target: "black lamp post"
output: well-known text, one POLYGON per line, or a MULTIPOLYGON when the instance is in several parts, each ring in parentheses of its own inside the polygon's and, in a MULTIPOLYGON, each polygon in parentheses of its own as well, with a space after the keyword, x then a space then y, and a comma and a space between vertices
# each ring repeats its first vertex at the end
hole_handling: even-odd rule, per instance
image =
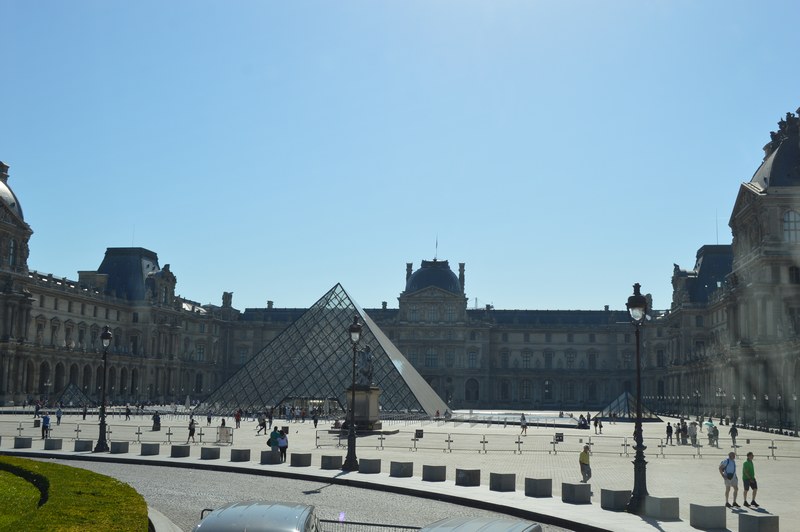
POLYGON ((104 326, 104 329, 100 336, 103 347, 103 374, 100 409, 100 430, 98 440, 93 452, 109 452, 109 447, 106 438, 106 410, 105 406, 106 400, 107 357, 108 349, 113 336, 108 326, 104 326))
POLYGON ((726 395, 725 391, 722 388, 718 387, 716 392, 716 396, 718 400, 718 404, 720 423, 724 416, 724 411, 723 401, 726 395))
POLYGON ((643 510, 644 497, 648 495, 646 484, 646 463, 644 453, 646 448, 643 442, 642 425, 641 392, 641 374, 640 329, 646 318, 647 312, 647 298, 640 293, 640 283, 633 284, 634 294, 629 297, 626 305, 635 329, 636 353, 636 417, 634 435, 635 444, 634 475, 634 485, 630 500, 626 509, 629 513, 640 514, 643 510))
POLYGON ((361 336, 362 326, 358 321, 357 315, 353 321, 348 330, 353 348, 352 371, 350 410, 350 418, 348 424, 348 445, 346 459, 341 469, 345 471, 357 471, 359 466, 356 454, 356 444, 355 421, 354 405, 355 401, 356 371, 356 363, 357 347, 361 336))
POLYGON ((779 432, 782 433, 783 421, 783 401, 782 394, 778 392, 777 396, 779 411, 779 432))

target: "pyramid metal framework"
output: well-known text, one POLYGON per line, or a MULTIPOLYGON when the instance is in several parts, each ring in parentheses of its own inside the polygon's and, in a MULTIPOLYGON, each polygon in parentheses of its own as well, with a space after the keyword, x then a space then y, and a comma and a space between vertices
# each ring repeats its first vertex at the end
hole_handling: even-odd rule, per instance
POLYGON ((70 383, 55 400, 57 404, 63 404, 66 406, 96 406, 96 402, 90 399, 79 387, 74 384, 70 383))
POLYGON ((347 391, 352 381, 353 348, 348 330, 355 315, 363 325, 359 349, 369 346, 372 351, 373 383, 381 389, 380 401, 381 415, 434 416, 436 412, 444 413, 448 408, 446 404, 369 317, 349 296, 341 285, 337 284, 278 336, 254 356, 229 379, 210 394, 198 408, 203 412, 208 411, 229 414, 239 408, 252 413, 287 404, 298 404, 307 401, 326 401, 338 403, 342 410, 347 411, 348 397, 347 391))
MULTIPOLYGON (((595 414, 595 417, 606 420, 610 419, 613 413, 615 421, 634 421, 636 417, 636 400, 630 392, 624 392, 601 411, 595 414)), ((653 421, 662 421, 657 415, 652 413, 649 409, 642 405, 642 421, 646 422, 653 421)))

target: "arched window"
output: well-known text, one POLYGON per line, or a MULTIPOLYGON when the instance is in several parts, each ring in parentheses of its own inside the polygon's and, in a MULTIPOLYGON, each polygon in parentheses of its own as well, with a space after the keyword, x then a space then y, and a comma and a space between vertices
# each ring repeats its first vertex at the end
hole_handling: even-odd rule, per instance
POLYGON ((783 240, 786 242, 800 242, 800 215, 797 211, 789 210, 784 213, 783 218, 783 240))
POLYGON ((553 397, 553 390, 552 381, 546 379, 543 384, 543 397, 545 401, 551 401, 553 397))
POLYGON ((9 248, 8 261, 9 267, 13 269, 17 266, 17 244, 15 239, 11 238, 9 241, 9 248))

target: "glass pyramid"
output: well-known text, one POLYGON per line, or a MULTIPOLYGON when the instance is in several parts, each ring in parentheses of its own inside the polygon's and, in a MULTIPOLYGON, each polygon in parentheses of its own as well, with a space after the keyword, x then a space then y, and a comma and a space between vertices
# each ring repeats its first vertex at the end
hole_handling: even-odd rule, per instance
POLYGON ((381 389, 380 401, 381 417, 409 416, 414 417, 434 416, 437 411, 443 414, 449 408, 370 318, 349 296, 341 285, 337 284, 293 323, 256 354, 228 380, 211 393, 198 408, 200 412, 210 411, 228 415, 240 408, 247 412, 261 412, 275 406, 275 415, 283 405, 307 406, 311 404, 333 404, 346 413, 352 376, 353 350, 348 330, 355 315, 363 325, 359 349, 369 346, 372 350, 373 384, 381 389))
MULTIPOLYGON (((615 416, 613 420, 624 421, 633 421, 636 417, 636 400, 630 392, 624 392, 601 411, 595 414, 595 417, 606 420, 611 419, 612 414, 615 416)), ((641 408, 643 421, 661 421, 661 419, 642 404, 641 408)))

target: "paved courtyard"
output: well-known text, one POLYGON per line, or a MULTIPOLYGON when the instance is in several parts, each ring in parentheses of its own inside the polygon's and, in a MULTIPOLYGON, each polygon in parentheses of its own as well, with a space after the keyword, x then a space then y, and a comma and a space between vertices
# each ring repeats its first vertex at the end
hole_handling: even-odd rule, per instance
MULTIPOLYGON (((484 423, 394 421, 384 422, 382 433, 357 438, 357 458, 381 458, 381 473, 372 475, 320 469, 321 455, 345 455, 347 441, 331 430, 331 422, 321 420, 316 431, 310 420, 299 422, 274 421, 277 426, 289 426, 289 453, 312 453, 312 466, 260 465, 260 451, 266 449, 266 436, 256 434, 257 424, 251 420, 243 420, 239 429, 234 429, 232 445, 216 443, 220 419, 215 417, 209 427, 204 416, 198 417, 198 431, 189 458, 171 458, 168 443, 186 443, 188 419, 185 415, 163 414, 161 431, 153 432, 149 416, 135 416, 127 422, 120 416, 109 417, 111 440, 163 442, 159 456, 142 456, 135 442, 128 453, 100 456, 85 452, 92 458, 134 460, 183 465, 267 469, 281 475, 338 479, 355 484, 454 499, 465 499, 476 505, 520 510, 614 531, 658 529, 666 531, 695 530, 689 526, 689 504, 724 505, 724 485, 716 468, 732 447, 727 426, 720 426, 720 448, 709 447, 705 432, 699 435, 702 447, 663 445, 666 421, 644 424, 647 466, 647 487, 651 496, 680 498, 680 521, 659 521, 600 509, 600 489, 629 490, 633 484, 633 423, 604 424, 603 434, 572 428, 528 426, 527 435, 520 435, 520 426, 484 423), (592 447, 591 505, 566 504, 561 501, 561 482, 579 482, 578 453, 586 443, 592 447), (534 498, 525 496, 525 478, 552 478, 553 498, 534 498), (490 473, 515 473, 516 492, 501 492, 488 490, 490 473), (455 486, 456 469, 480 469, 480 487, 455 486), (446 465, 446 482, 422 482, 423 465, 446 465), (414 470, 411 478, 389 477, 391 461, 413 462, 414 470), (201 446, 220 446, 220 460, 200 460, 201 446), (230 449, 251 449, 250 462, 230 462, 230 449), (554 443, 555 433, 563 434, 563 442, 554 443), (420 428, 423 432, 420 438, 414 437, 420 428)), ((738 512, 779 515, 782 530, 800 530, 800 513, 794 495, 793 473, 800 467, 800 439, 740 429, 736 454, 754 452, 761 510, 727 511, 727 530, 738 530, 738 512)), ((0 452, 13 452, 13 437, 20 434, 34 438, 32 452, 43 453, 40 432, 33 427, 32 415, 0 415, 0 452)), ((97 439, 97 418, 66 415, 51 437, 65 439, 60 455, 76 455, 71 439, 97 439)), ((226 418, 227 426, 233 426, 233 418, 226 418)), ((743 501, 741 484, 738 503, 743 501)))

